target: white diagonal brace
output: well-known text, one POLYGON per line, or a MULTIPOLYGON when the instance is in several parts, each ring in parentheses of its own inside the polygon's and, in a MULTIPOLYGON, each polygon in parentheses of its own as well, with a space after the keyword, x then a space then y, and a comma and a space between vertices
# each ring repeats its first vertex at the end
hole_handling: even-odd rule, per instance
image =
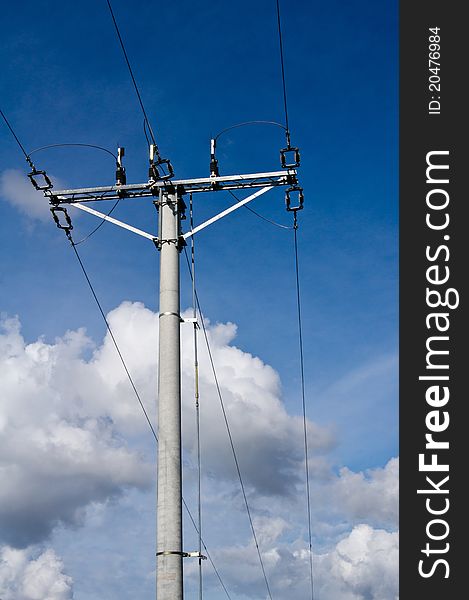
POLYGON ((271 190, 273 186, 266 186, 244 199, 228 208, 217 215, 199 225, 187 233, 183 234, 183 238, 186 239, 205 228, 209 225, 224 217, 234 211, 263 194, 271 190))
POLYGON ((125 223, 114 218, 108 215, 102 213, 93 209, 86 205, 77 203, 69 205, 94 215, 104 220, 112 223, 150 240, 155 241, 157 240, 157 237, 125 223))

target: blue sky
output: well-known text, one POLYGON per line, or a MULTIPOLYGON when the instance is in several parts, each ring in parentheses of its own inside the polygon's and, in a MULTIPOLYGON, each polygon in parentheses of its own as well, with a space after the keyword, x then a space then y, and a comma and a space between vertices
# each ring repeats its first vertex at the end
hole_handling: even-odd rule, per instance
MULTIPOLYGON (((368 491, 389 472, 389 460, 397 455, 397 196, 398 88, 397 3, 336 0, 328 3, 282 2, 287 86, 292 142, 301 148, 300 180, 305 192, 305 209, 298 215, 308 417, 319 429, 317 479, 344 486, 370 468, 362 483, 368 491)), ((254 119, 284 121, 274 1, 144 3, 114 1, 113 6, 162 155, 171 159, 178 178, 208 175, 210 137, 233 124, 254 119)), ((47 144, 81 142, 101 145, 115 152, 118 144, 125 146, 128 182, 146 181, 147 156, 142 117, 105 2, 47 2, 47 7, 27 0, 18 7, 10 3, 3 8, 1 106, 28 151, 47 144)), ((220 359, 236 345, 233 365, 256 365, 252 355, 269 365, 263 389, 281 402, 278 422, 288 429, 301 411, 292 232, 276 228, 243 209, 197 235, 198 289, 203 310, 211 324, 220 359)), ((0 149, 1 194, 0 203, 0 308, 3 318, 19 316, 24 348, 38 343, 48 356, 72 345, 63 358, 80 382, 75 369, 106 349, 103 324, 65 238, 38 206, 45 201, 19 184, 28 167, 6 128, 2 126, 0 149), (65 332, 86 328, 87 342, 79 334, 72 344, 65 332)), ((112 493, 83 497, 80 518, 57 515, 57 525, 26 551, 30 561, 49 545, 64 562, 63 571, 73 578, 76 599, 125 598, 139 588, 140 567, 122 567, 122 587, 108 592, 102 578, 113 558, 120 565, 124 556, 109 548, 109 529, 124 542, 129 529, 146 531, 148 523, 131 524, 135 514, 146 514, 153 529, 150 483, 123 478, 112 493), (102 559, 85 562, 91 551, 102 559)), ((106 312, 115 310, 116 328, 123 325, 127 301, 157 310, 158 256, 151 243, 106 224, 79 249, 106 312)), ((253 126, 232 130, 221 137, 217 152, 222 174, 278 169, 278 150, 285 144, 281 128, 253 126)), ((320 572, 334 557, 335 544, 382 530, 392 535, 397 525, 351 510, 352 491, 333 515, 317 506, 315 543, 324 553, 318 560, 323 600, 330 594, 345 599, 320 572)), ((69 187, 113 183, 114 163, 107 154, 76 148, 36 153, 35 164, 69 187)), ((276 519, 285 514, 285 505, 255 475, 268 465, 251 456, 246 467, 258 516, 269 520, 265 545, 273 544, 276 519), (262 501, 278 507, 278 514, 263 514, 262 501)), ((244 517, 236 504, 235 483, 222 476, 225 466, 208 462, 206 501, 216 519, 228 497, 233 499, 233 534, 244 517)), ((150 464, 153 448, 143 429, 120 425, 119 416, 103 406, 98 418, 112 418, 129 451, 140 451, 150 464)), ((149 231, 157 231, 153 205, 142 200, 120 204, 114 215, 149 231)), ((274 190, 252 203, 254 209, 279 223, 291 225, 281 190, 274 190)), ((232 203, 223 193, 194 198, 197 223, 232 203)), ((293 529, 274 539, 287 551, 302 539, 300 502, 293 529)), ((257 581, 248 577, 233 598, 263 598, 257 581)), ((96 226, 96 221, 82 214, 74 219, 76 240, 96 226)), ((148 534, 137 555, 151 571, 152 537, 148 534)), ((222 565, 229 555, 214 527, 207 526, 222 565)), ((182 307, 190 308, 190 284, 182 263, 182 307)), ((142 306, 132 305, 136 321, 149 318, 142 306)), ((292 489, 301 487, 293 472, 283 480, 292 489)), ((241 528, 237 542, 248 547, 248 533, 241 528)), ((141 340, 129 332, 127 353, 141 340)), ((326 503, 329 492, 326 484, 316 494, 326 503)), ((296 447, 285 445, 283 459, 294 455, 296 447)), ((227 396, 243 384, 235 378, 227 396)), ((213 438, 206 445, 216 452, 218 440, 213 438)), ((142 377, 142 386, 152 394, 150 383, 142 377)), ((189 441, 186 449, 189 468, 192 457, 189 441)), ((22 378, 30 372, 22 361, 22 378)), ((189 495, 192 470, 186 475, 189 495)), ((208 592, 218 597, 214 582, 208 592)), ((151 378, 151 362, 145 372, 151 378)))

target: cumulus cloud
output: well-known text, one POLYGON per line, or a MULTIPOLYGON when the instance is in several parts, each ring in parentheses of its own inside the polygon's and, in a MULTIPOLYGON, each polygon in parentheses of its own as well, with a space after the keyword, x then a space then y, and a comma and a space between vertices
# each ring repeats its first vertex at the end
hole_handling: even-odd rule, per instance
MULTIPOLYGON (((89 507, 103 505, 129 488, 147 489, 153 480, 153 440, 108 333, 98 345, 88 338, 84 330, 70 331, 50 343, 41 338, 28 344, 22 337, 18 319, 4 319, 0 331, 0 376, 2 380, 3 410, 0 420, 0 529, 3 541, 19 549, 47 538, 58 524, 81 525, 89 507)), ((304 491, 304 461, 302 419, 288 413, 282 401, 282 390, 277 372, 258 358, 235 347, 236 325, 207 323, 210 343, 265 565, 277 598, 306 597, 308 590, 308 561, 304 491)), ((393 600, 393 563, 380 560, 388 548, 391 557, 397 544, 397 534, 372 527, 396 527, 398 462, 395 458, 382 468, 356 473, 344 467, 335 475, 327 456, 335 441, 329 431, 307 421, 312 463, 313 530, 315 538, 321 538, 320 553, 315 555, 315 572, 323 600, 393 600)), ((205 504, 210 507, 211 532, 223 531, 223 540, 215 533, 216 560, 227 578, 230 589, 252 598, 265 596, 255 545, 246 541, 251 535, 245 512, 207 352, 202 339, 199 346, 202 442, 205 504), (227 510, 232 516, 229 524, 226 519, 227 510)), ((124 302, 107 316, 151 420, 155 414, 158 315, 139 303, 124 302)), ((191 462, 195 457, 192 326, 182 325, 183 432, 186 462, 185 482, 191 477, 191 462)), ((50 596, 54 600, 69 600, 66 596, 50 596)))
POLYGON ((320 580, 320 597, 324 600, 398 600, 398 544, 399 536, 397 532, 388 532, 384 530, 374 529, 367 525, 357 525, 346 538, 340 541, 332 552, 318 557, 318 568, 320 580))
MULTIPOLYGON (((51 218, 48 201, 43 196, 42 192, 35 190, 24 172, 14 169, 8 169, 0 174, 0 193, 2 198, 32 220, 46 221, 51 218)), ((59 188, 63 187, 58 181, 54 181, 59 188)))
POLYGON ((74 524, 79 523, 86 505, 92 502, 99 502, 120 494, 125 487, 147 487, 151 481, 152 466, 143 462, 138 454, 128 449, 106 413, 85 415, 80 404, 80 397, 75 386, 78 382, 64 382, 63 386, 57 384, 57 374, 67 362, 81 363, 80 353, 89 343, 83 332, 70 333, 52 345, 40 340, 27 345, 21 336, 17 318, 3 321, 4 332, 0 337, 0 378, 2 382, 2 416, 0 422, 0 526, 2 540, 19 548, 43 540, 59 522, 74 524))
MULTIPOLYGON (((22 338, 18 318, 3 321, 4 334, 0 336, 0 374, 3 384, 4 408, 1 422, 0 515, 4 541, 21 547, 44 539, 58 523, 79 524, 85 507, 91 502, 102 502, 130 486, 143 487, 151 482, 152 467, 124 443, 123 436, 148 432, 147 424, 137 403, 109 335, 96 347, 82 330, 70 332, 50 344, 41 339, 29 344, 22 338)), ((231 345, 237 330, 233 324, 209 325, 209 335, 239 460, 247 487, 262 494, 289 494, 300 480, 303 464, 302 420, 288 414, 281 400, 281 390, 277 373, 259 359, 231 345)), ((152 401, 156 394, 157 315, 139 303, 125 302, 107 316, 150 415, 155 413, 152 401)), ((203 445, 206 468, 211 476, 229 481, 236 481, 236 474, 209 362, 202 359, 201 382, 203 445)), ((193 421, 191 327, 183 327, 183 357, 185 445, 190 456, 195 444, 193 421)), ((324 453, 334 441, 328 433, 310 422, 308 428, 313 457, 324 453)))
POLYGON ((355 520, 379 523, 393 527, 397 526, 398 520, 399 467, 399 458, 393 458, 382 468, 370 469, 364 472, 354 472, 346 467, 342 468, 333 489, 337 504, 344 513, 355 520))
MULTIPOLYGON (((313 580, 317 596, 323 600, 398 600, 398 533, 373 528, 365 524, 359 524, 346 534, 339 542, 326 552, 314 552, 313 563, 313 580)), ((286 523, 273 519, 271 525, 257 523, 262 533, 267 527, 271 533, 264 538, 263 561, 270 588, 274 597, 283 600, 310 597, 310 560, 309 553, 302 540, 282 541, 281 536, 287 527, 286 523)), ((244 597, 264 599, 266 595, 266 587, 254 543, 245 546, 239 545, 220 549, 213 554, 230 590, 244 597)), ((196 567, 189 566, 187 574, 196 578, 196 567)), ((215 586, 217 581, 208 574, 207 584, 215 586)))
POLYGON ((0 549, 0 599, 5 600, 73 600, 73 583, 71 578, 64 573, 62 562, 52 549, 47 549, 38 555, 32 548, 20 550, 3 545, 0 549))

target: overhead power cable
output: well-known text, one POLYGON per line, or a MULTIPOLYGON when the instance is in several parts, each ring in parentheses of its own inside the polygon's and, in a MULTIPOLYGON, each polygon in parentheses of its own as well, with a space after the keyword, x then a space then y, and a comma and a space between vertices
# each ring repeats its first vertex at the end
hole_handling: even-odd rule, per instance
MULTIPOLYGON (((212 371, 223 416, 230 444, 238 477, 251 530, 267 591, 268 597, 272 600, 272 596, 265 569, 250 509, 238 459, 230 426, 216 370, 205 324, 197 292, 194 287, 194 295, 203 331, 212 371)), ((186 248, 184 248, 187 264, 191 278, 192 276, 191 267, 186 248)))
POLYGON ((89 148, 98 149, 109 154, 117 161, 117 157, 114 153, 107 149, 101 146, 93 144, 81 143, 60 143, 56 144, 52 144, 40 147, 35 149, 28 154, 28 157, 35 153, 48 149, 62 147, 85 147, 89 148))
POLYGON ((146 410, 130 373, 109 323, 89 277, 74 242, 73 242, 69 236, 73 250, 81 268, 92 294, 97 305, 116 350, 130 383, 132 388, 154 437, 157 441, 157 435, 150 420, 146 410))
POLYGON ((290 134, 288 114, 287 95, 285 75, 284 58, 283 42, 281 21, 280 8, 280 4, 279 0, 276 0, 277 18, 278 29, 281 71, 283 91, 284 108, 285 116, 286 136, 287 142, 287 146, 290 147, 290 134))
MULTIPOLYGON (((158 437, 148 415, 131 375, 118 344, 103 310, 102 306, 98 298, 75 244, 72 239, 69 231, 67 235, 83 273, 109 333, 136 397, 138 401, 155 440, 158 445, 159 442, 158 437)), ((183 504, 194 527, 197 533, 200 537, 200 542, 225 593, 228 599, 231 600, 231 597, 211 556, 204 541, 200 535, 198 526, 184 498, 183 499, 183 504)))
MULTIPOLYGON (((279 228, 289 230, 293 229, 293 227, 284 225, 276 222, 270 219, 259 213, 250 207, 246 205, 243 205, 243 208, 245 208, 258 217, 263 220, 279 228)), ((228 190, 228 191, 234 199, 238 202, 241 200, 230 190, 228 190)))
MULTIPOLYGON (((97 226, 88 233, 87 235, 77 242, 74 242, 74 246, 76 246, 85 242, 86 241, 93 235, 103 226, 107 219, 103 218, 102 218, 97 226)), ((120 201, 118 198, 111 208, 106 214, 106 217, 110 216, 115 209, 118 205, 120 201)))
MULTIPOLYGON (((135 395, 139 403, 156 443, 158 443, 158 437, 152 424, 128 369, 115 337, 111 329, 87 272, 71 236, 70 231, 68 231, 67 235, 93 296, 111 337, 135 395)), ((227 596, 228 600, 232 600, 209 551, 203 539, 200 539, 207 557, 210 562, 222 588, 227 596)), ((0 113, 7 126, 25 157, 30 163, 29 156, 20 141, 5 115, 0 108, 0 113)), ((195 520, 184 498, 182 498, 183 504, 196 531, 199 535, 199 530, 195 520)))
POLYGON ((144 104, 140 93, 126 49, 114 14, 110 0, 106 0, 109 10, 116 32, 131 78, 139 103, 143 114, 145 123, 148 128, 153 144, 157 146, 154 134, 146 112, 144 104))
POLYGON ((7 126, 17 143, 22 152, 27 160, 28 160, 28 155, 24 147, 20 141, 12 127, 3 111, 0 108, 0 113, 3 119, 7 126))
POLYGON ((305 468, 306 486, 309 547, 310 583, 311 591, 311 600, 314 599, 313 555, 312 540, 311 508, 310 491, 309 466, 309 459, 306 410, 305 387, 304 362, 303 335, 300 288, 299 267, 297 231, 298 228, 296 210, 294 213, 294 245, 295 267, 296 293, 297 307, 298 329, 299 352, 300 360, 301 392, 302 404, 303 429, 305 460, 305 468))

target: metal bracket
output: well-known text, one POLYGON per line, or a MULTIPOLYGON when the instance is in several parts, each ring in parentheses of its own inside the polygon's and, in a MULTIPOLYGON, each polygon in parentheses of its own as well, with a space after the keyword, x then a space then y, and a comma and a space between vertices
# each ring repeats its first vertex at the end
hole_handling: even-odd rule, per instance
POLYGON ((206 556, 197 551, 193 552, 171 551, 161 551, 156 553, 156 557, 161 556, 168 556, 173 555, 180 556, 184 558, 197 558, 205 560, 208 558, 206 556))
POLYGON ((198 226, 186 233, 181 236, 185 239, 191 236, 200 231, 209 225, 224 217, 242 206, 253 200, 259 196, 271 190, 273 186, 266 186, 225 210, 198 226))
POLYGON ((130 231, 136 234, 151 240, 156 244, 158 244, 158 238, 155 236, 118 220, 110 216, 95 210, 84 204, 75 203, 70 205, 85 212, 87 212, 104 220, 112 223, 130 231))
POLYGON ((196 318, 192 317, 190 318, 181 318, 181 322, 186 323, 192 323, 198 330, 200 327, 198 323, 198 319, 196 318))

